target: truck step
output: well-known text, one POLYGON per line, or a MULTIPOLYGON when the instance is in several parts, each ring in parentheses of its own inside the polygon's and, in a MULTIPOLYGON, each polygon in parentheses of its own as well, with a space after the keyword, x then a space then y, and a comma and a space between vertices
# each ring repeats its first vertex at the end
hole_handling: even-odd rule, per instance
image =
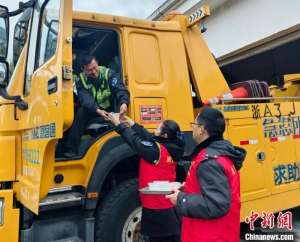
POLYGON ((40 202, 40 211, 44 211, 73 206, 78 206, 82 205, 84 200, 84 197, 80 192, 70 192, 58 193, 50 194, 40 202))
POLYGON ((70 238, 64 239, 52 241, 53 242, 85 242, 83 240, 77 237, 72 237, 70 238))

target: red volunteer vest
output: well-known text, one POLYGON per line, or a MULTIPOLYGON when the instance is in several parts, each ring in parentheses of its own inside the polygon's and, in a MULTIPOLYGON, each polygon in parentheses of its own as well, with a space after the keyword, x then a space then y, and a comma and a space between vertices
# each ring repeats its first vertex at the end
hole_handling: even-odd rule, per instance
MULTIPOLYGON (((228 157, 221 156, 216 158, 217 162, 222 166, 228 179, 231 191, 231 205, 228 213, 222 217, 214 219, 204 219, 183 217, 182 226, 182 242, 240 242, 240 179, 239 174, 236 170, 232 162, 228 157)), ((188 194, 197 193, 201 193, 201 184, 199 184, 196 174, 198 168, 204 159, 207 151, 204 148, 196 157, 193 161, 186 180, 185 191, 188 194)))
MULTIPOLYGON (((143 188, 147 186, 149 182, 158 181, 168 181, 173 182, 176 178, 176 165, 173 160, 166 148, 163 145, 159 144, 160 148, 160 159, 158 163, 152 164, 148 162, 143 159, 140 159, 139 180, 139 189, 143 188)), ((170 200, 165 198, 165 195, 148 195, 140 193, 140 197, 141 201, 143 207, 151 209, 167 209, 175 206, 169 201, 170 200)))

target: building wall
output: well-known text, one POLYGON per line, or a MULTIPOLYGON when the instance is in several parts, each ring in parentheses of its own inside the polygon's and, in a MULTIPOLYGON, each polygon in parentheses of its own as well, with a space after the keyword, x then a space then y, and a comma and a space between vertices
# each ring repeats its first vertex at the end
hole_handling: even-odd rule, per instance
POLYGON ((242 58, 249 55, 249 51, 253 54, 264 51, 269 48, 273 47, 275 40, 277 46, 300 37, 300 1, 296 0, 287 0, 283 1, 275 0, 188 0, 182 2, 176 9, 186 14, 190 14, 194 10, 205 4, 212 5, 212 15, 206 19, 204 23, 207 31, 203 34, 213 54, 221 61, 227 62, 242 58), (258 48, 263 45, 265 48, 258 48))

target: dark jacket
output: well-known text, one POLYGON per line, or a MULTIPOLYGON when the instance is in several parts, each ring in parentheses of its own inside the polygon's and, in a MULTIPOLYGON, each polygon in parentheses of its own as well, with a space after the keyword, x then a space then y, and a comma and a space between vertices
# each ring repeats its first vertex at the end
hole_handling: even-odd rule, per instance
POLYGON ((174 161, 179 161, 183 154, 184 150, 184 141, 180 139, 167 139, 160 137, 154 136, 150 133, 142 126, 138 124, 135 124, 130 128, 123 124, 118 125, 115 130, 120 134, 134 151, 141 157, 147 161, 154 164, 158 161, 160 155, 160 151, 158 146, 157 146, 156 142, 160 143, 165 146, 168 151, 172 157, 174 161))
MULTIPOLYGON (((158 143, 165 147, 170 155, 171 155, 174 161, 179 161, 183 154, 184 150, 184 142, 180 139, 167 139, 160 137, 153 136, 143 127, 135 123, 131 128, 123 124, 121 124, 116 127, 116 131, 120 134, 126 142, 142 159, 151 164, 150 166, 154 168, 159 167, 159 164, 155 165, 159 160, 161 152, 158 143)), ((178 236, 178 240, 179 242, 180 227, 181 227, 179 218, 176 212, 175 207, 159 209, 155 209, 143 207, 142 210, 142 214, 141 233, 144 235, 157 237, 162 236, 178 236)))
POLYGON ((246 155, 246 151, 241 148, 233 146, 230 142, 216 137, 211 137, 196 147, 191 155, 184 159, 193 159, 202 149, 206 149, 207 158, 198 168, 196 173, 199 184, 201 184, 201 194, 187 194, 184 192, 179 192, 177 206, 181 214, 181 215, 189 217, 210 219, 220 217, 226 214, 230 207, 231 195, 230 186, 227 177, 224 172, 223 167, 218 163, 214 157, 223 156, 227 156, 233 163, 236 169, 239 170, 242 166, 243 161, 246 155))
MULTIPOLYGON (((118 110, 113 110, 112 106, 109 111, 113 111, 118 112, 121 105, 125 103, 125 104, 129 105, 130 102, 129 93, 122 80, 119 75, 114 72, 114 71, 110 69, 109 72, 108 77, 108 81, 111 92, 112 90, 112 95, 111 100, 112 100, 116 101, 117 109, 118 110)), ((76 85, 77 93, 80 105, 90 110, 91 111, 95 112, 98 107, 94 97, 85 89, 81 81, 79 76, 77 76, 76 81, 76 85)), ((94 85, 97 90, 101 84, 101 82, 97 80, 92 80, 91 78, 87 78, 87 81, 94 85)))

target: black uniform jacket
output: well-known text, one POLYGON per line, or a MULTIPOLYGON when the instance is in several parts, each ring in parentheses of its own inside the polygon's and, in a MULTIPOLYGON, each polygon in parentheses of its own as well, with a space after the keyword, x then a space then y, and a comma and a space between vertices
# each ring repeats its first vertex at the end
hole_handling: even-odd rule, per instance
MULTIPOLYGON (((116 130, 136 153, 146 161, 154 165, 158 160, 160 156, 160 150, 157 143, 161 143, 168 151, 172 157, 174 161, 179 161, 183 154, 184 150, 184 142, 180 139, 176 139, 172 140, 154 136, 141 126, 135 123, 132 127, 128 127, 124 124, 120 124, 120 125, 116 127, 116 130)), ((179 218, 175 208, 165 209, 151 209, 143 208, 142 213, 142 219, 141 234, 149 236, 162 236, 179 235, 181 227, 179 218)))
MULTIPOLYGON (((121 105, 125 104, 129 105, 130 101, 130 97, 129 92, 125 86, 119 74, 117 74, 112 70, 110 69, 109 73, 108 82, 110 89, 112 93, 112 97, 111 100, 116 100, 117 110, 112 109, 106 111, 111 111, 118 112, 121 105)), ((76 85, 77 93, 80 105, 88 109, 93 112, 95 112, 98 107, 94 97, 85 89, 80 79, 80 76, 77 76, 76 81, 76 85)), ((97 91, 101 84, 100 81, 88 78, 87 81, 92 83, 92 84, 96 87, 97 91)))
POLYGON ((207 219, 217 218, 225 215, 229 211, 231 199, 231 192, 228 179, 222 166, 218 163, 214 157, 221 156, 228 156, 232 161, 237 171, 241 168, 246 155, 246 151, 239 147, 233 146, 230 142, 217 137, 212 136, 197 146, 193 152, 189 157, 185 157, 184 159, 190 160, 198 154, 202 149, 206 149, 207 154, 209 158, 203 162, 199 166, 196 173, 199 184, 201 184, 201 194, 188 194, 181 192, 178 194, 177 207, 182 216, 207 219))

